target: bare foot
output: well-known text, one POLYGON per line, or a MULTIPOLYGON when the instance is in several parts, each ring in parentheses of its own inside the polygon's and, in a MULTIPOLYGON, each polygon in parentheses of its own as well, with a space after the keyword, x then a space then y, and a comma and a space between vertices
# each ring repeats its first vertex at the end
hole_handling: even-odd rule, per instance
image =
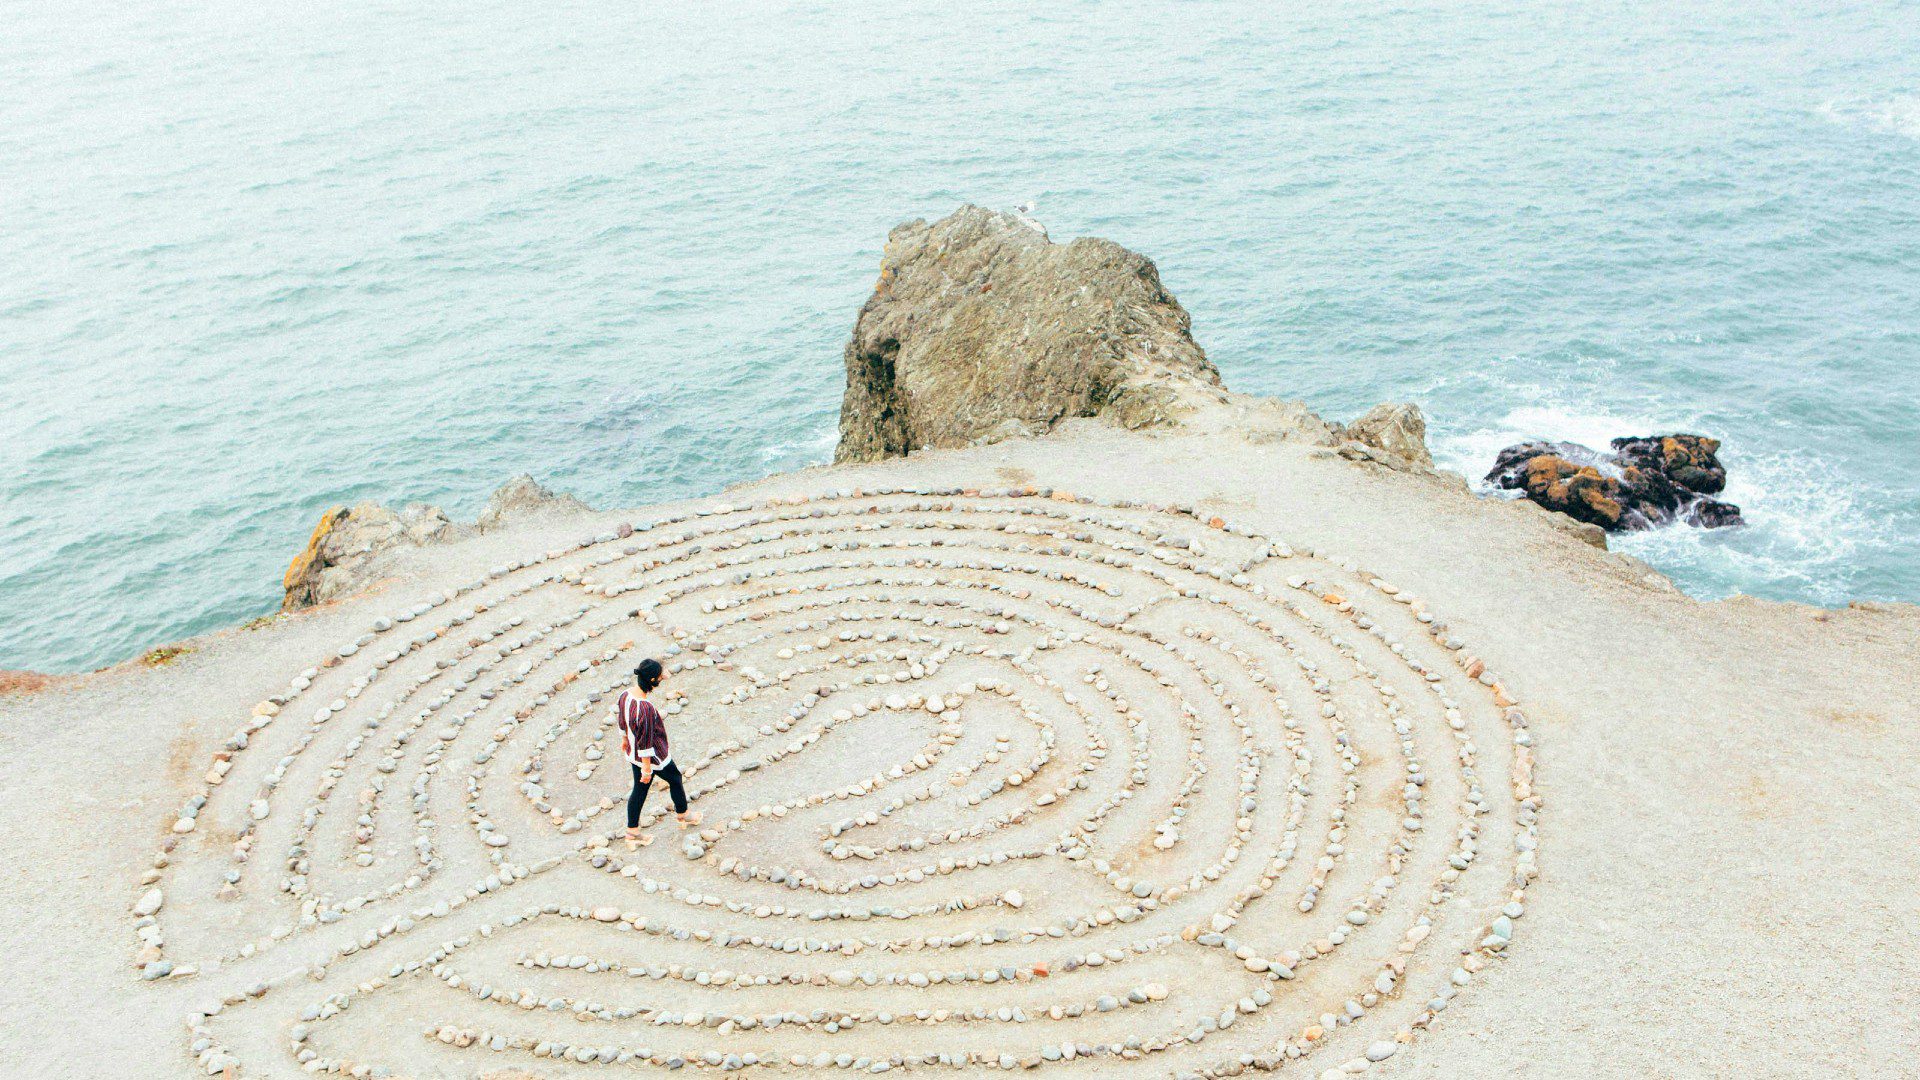
POLYGON ((637 829, 629 829, 624 836, 629 850, 633 851, 650 844, 653 838, 649 835, 644 835, 637 829))
POLYGON ((698 826, 703 819, 701 812, 697 811, 690 811, 684 814, 676 815, 676 819, 682 828, 698 826))

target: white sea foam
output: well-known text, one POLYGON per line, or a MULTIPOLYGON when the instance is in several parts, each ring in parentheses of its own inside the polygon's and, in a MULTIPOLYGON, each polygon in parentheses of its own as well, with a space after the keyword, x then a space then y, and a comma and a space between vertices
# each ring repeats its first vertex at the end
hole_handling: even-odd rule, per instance
MULTIPOLYGON (((1585 410, 1558 403, 1542 403, 1513 408, 1494 422, 1466 432, 1439 435, 1433 442, 1437 462, 1462 473, 1483 493, 1514 497, 1481 481, 1502 448, 1531 439, 1575 442, 1603 452, 1614 437, 1693 431, 1724 438, 1720 454, 1729 471, 1727 489, 1717 497, 1740 506, 1746 525, 1741 528, 1710 530, 1682 525, 1614 536, 1609 543, 1687 581, 1689 592, 1711 598, 1752 591, 1797 594, 1818 603, 1841 603, 1850 597, 1855 565, 1862 556, 1892 540, 1893 523, 1872 509, 1887 504, 1891 496, 1849 477, 1833 463, 1807 451, 1753 453, 1744 440, 1717 430, 1706 431, 1687 413, 1652 415, 1585 410)), ((1787 437, 1769 438, 1762 445, 1781 445, 1787 437)))
POLYGON ((1850 98, 1830 100, 1820 109, 1823 115, 1838 123, 1920 139, 1920 95, 1897 95, 1876 99, 1850 98))
POLYGON ((833 450, 838 440, 838 427, 836 422, 800 438, 780 441, 761 448, 759 454, 763 463, 769 465, 779 465, 783 468, 825 463, 831 460, 833 450))
POLYGON ((1768 585, 1823 603, 1842 603, 1852 595, 1856 568, 1864 552, 1892 541, 1892 522, 1872 508, 1890 501, 1891 495, 1849 478, 1831 464, 1809 453, 1791 452, 1750 455, 1723 450, 1729 473, 1728 487, 1721 497, 1740 506, 1747 526, 1723 535, 1690 528, 1663 530, 1624 538, 1623 548, 1676 572, 1692 571, 1689 577, 1707 587, 1695 590, 1724 595, 1768 585))
POLYGON ((1462 473, 1478 486, 1501 449, 1519 442, 1534 440, 1578 443, 1605 453, 1612 438, 1668 432, 1685 428, 1688 419, 1683 416, 1660 417, 1581 410, 1557 404, 1543 403, 1512 408, 1497 420, 1470 431, 1436 436, 1432 450, 1439 465, 1462 473))

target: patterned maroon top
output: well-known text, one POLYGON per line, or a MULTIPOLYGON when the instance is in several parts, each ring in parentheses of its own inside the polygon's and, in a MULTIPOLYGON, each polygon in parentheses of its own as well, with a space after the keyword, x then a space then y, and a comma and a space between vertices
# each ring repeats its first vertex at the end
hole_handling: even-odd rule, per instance
POLYGON ((623 737, 623 752, 629 762, 638 765, 650 760, 656 769, 671 763, 668 740, 663 719, 651 702, 628 690, 622 692, 614 706, 615 717, 623 737))

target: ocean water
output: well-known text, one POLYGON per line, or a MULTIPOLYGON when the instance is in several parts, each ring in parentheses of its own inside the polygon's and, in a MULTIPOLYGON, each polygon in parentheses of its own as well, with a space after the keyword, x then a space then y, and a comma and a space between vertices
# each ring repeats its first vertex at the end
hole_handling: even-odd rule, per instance
POLYGON ((1104 235, 1154 257, 1231 387, 1304 399, 1335 419, 1399 398, 1425 406, 1439 458, 1477 478, 1507 441, 1691 430, 1719 436, 1748 529, 1647 534, 1621 541, 1700 596, 1920 599, 1920 9, 1912 0, 1821 3, 969 3, 655 5, 594 2, 422 4, 344 0, 328 4, 0 2, 0 579, 0 666, 77 671, 276 608, 279 575, 325 506, 365 499, 435 502, 470 517, 497 483, 522 470, 603 506, 683 496, 830 457, 845 341, 891 225, 971 201, 1003 208, 1032 199, 1055 238, 1104 235))

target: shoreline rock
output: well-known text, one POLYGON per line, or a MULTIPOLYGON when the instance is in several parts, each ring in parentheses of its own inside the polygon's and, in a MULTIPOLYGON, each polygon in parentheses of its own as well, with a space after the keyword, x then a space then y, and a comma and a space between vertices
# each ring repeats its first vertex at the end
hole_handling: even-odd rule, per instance
POLYGON ((1030 218, 966 205, 939 222, 909 221, 890 232, 876 289, 863 306, 843 356, 847 375, 834 462, 873 461, 931 447, 957 447, 1046 432, 1064 418, 1098 416, 1129 429, 1175 424, 1200 397, 1220 397, 1220 375, 1192 336, 1190 316, 1164 286, 1152 261, 1111 241, 1088 237, 1057 245, 1030 218))
POLYGON ((403 547, 416 547, 466 533, 438 508, 422 504, 408 505, 398 512, 375 502, 364 502, 351 507, 331 507, 321 515, 304 549, 294 557, 283 577, 283 612, 317 605, 358 590, 370 580, 364 569, 382 554, 403 547))
POLYGON ((397 511, 378 503, 364 502, 351 507, 331 507, 322 514, 303 550, 294 557, 284 575, 282 611, 296 611, 358 592, 378 578, 388 556, 399 551, 446 543, 495 529, 513 518, 536 512, 576 512, 591 509, 575 496, 546 489, 526 473, 509 480, 494 492, 473 526, 456 523, 440 507, 413 503, 397 511))
POLYGON ((475 527, 482 532, 496 529, 512 517, 528 513, 564 512, 569 513, 591 511, 588 505, 570 493, 557 493, 540 484, 529 474, 521 474, 508 481, 494 492, 476 520, 475 527))
POLYGON ((1383 403, 1375 406, 1361 417, 1345 427, 1345 433, 1348 438, 1391 454, 1411 463, 1429 468, 1435 465, 1426 441, 1426 424, 1422 410, 1414 403, 1383 403))
POLYGON ((1659 436, 1617 438, 1611 441, 1612 453, 1602 453, 1577 443, 1534 441, 1503 448, 1484 480, 1499 488, 1519 491, 1536 504, 1610 531, 1640 531, 1679 521, 1706 529, 1743 525, 1738 506, 1709 497, 1724 490, 1726 473, 1716 456, 1720 441, 1691 433, 1659 436))

